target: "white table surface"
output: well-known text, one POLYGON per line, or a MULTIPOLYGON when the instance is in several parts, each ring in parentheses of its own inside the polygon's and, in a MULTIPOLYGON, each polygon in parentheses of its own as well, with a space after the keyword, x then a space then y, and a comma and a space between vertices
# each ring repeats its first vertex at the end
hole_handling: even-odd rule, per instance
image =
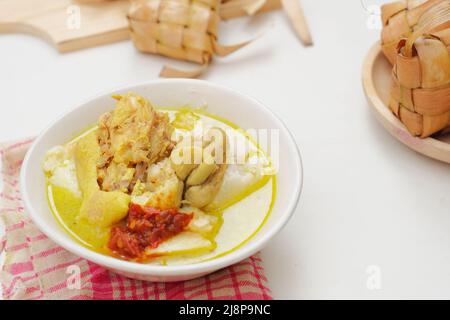
MULTIPOLYGON (((203 78, 212 82, 232 87, 256 97, 271 107, 286 123, 293 133, 302 152, 305 176, 304 189, 298 209, 288 225, 262 253, 274 297, 290 299, 317 298, 450 298, 450 166, 416 154, 390 136, 376 121, 368 107, 361 86, 361 67, 365 54, 378 37, 379 31, 367 27, 369 15, 359 0, 302 0, 315 41, 314 48, 304 48, 297 41, 284 15, 280 12, 267 14, 252 21, 241 19, 223 24, 221 41, 229 43, 246 38, 262 29, 268 30, 265 36, 248 47, 225 59, 217 59, 203 78)), ((0 35, 0 85, 1 89, 0 112, 0 141, 36 135, 54 118, 90 96, 116 87, 155 79, 164 62, 179 66, 188 65, 163 58, 137 53, 130 41, 61 55, 45 42, 27 35, 0 35)))

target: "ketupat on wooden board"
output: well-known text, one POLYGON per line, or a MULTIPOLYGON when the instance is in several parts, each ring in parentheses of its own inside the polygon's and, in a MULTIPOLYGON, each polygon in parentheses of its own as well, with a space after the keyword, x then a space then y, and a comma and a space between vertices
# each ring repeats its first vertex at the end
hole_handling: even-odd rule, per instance
MULTIPOLYGON (((94 3, 86 3, 74 0, 0 0, 0 32, 7 33, 27 33, 41 37, 51 43, 61 52, 66 52, 124 40, 129 38, 128 22, 126 16, 129 6, 129 0, 119 0, 94 3)), ((221 17, 225 20, 249 14, 248 10, 243 8, 251 8, 256 0, 224 0, 220 13, 221 17)), ((280 9, 282 5, 280 0, 267 0, 257 11, 257 13, 280 9)))
POLYGON ((391 134, 410 148, 428 157, 448 163, 450 163, 450 132, 446 131, 436 134, 431 137, 423 139, 412 136, 400 121, 391 111, 388 106, 390 94, 392 66, 385 57, 382 52, 380 43, 376 43, 371 49, 366 57, 363 68, 363 86, 369 103, 375 113, 376 117, 387 130, 391 134))

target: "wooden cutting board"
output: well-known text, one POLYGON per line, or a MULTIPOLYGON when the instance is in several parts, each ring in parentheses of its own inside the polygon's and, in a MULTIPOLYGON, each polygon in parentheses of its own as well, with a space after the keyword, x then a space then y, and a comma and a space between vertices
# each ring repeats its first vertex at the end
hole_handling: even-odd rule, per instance
MULTIPOLYGON (((74 0, 0 0, 0 32, 7 33, 29 33, 45 39, 52 44, 61 52, 66 52, 124 40, 129 38, 128 23, 126 16, 129 5, 129 0, 120 0, 95 3, 84 3, 74 0)), ((221 9, 221 15, 224 20, 248 14, 241 9, 243 1, 253 2, 256 0, 239 0, 239 6, 235 0, 226 0, 221 9)), ((258 13, 281 8, 281 0, 268 0, 258 13)))

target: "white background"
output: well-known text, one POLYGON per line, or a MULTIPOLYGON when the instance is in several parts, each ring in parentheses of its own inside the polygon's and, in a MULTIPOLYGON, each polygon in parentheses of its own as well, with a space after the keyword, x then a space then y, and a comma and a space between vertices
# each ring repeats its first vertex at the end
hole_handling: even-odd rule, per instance
MULTIPOLYGON (((313 47, 305 48, 298 42, 283 12, 270 13, 253 20, 241 19, 221 24, 221 42, 230 43, 245 39, 261 30, 268 30, 263 38, 226 59, 216 59, 203 79, 234 88, 256 97, 269 106, 284 120, 295 136, 303 156, 305 176, 304 189, 298 209, 288 225, 263 252, 266 269, 274 297, 291 299, 316 298, 450 298, 450 166, 416 154, 390 136, 375 120, 365 100, 361 84, 361 67, 365 54, 378 37, 380 31, 367 28, 369 14, 358 0, 302 0, 315 42, 313 47), (381 287, 371 290, 367 283, 370 278, 370 266, 375 266, 374 271, 380 271, 381 287)), ((54 118, 89 97, 116 87, 155 79, 164 62, 184 68, 190 65, 155 56, 137 53, 130 41, 61 55, 45 42, 27 35, 0 35, 0 141, 36 135, 54 118)))

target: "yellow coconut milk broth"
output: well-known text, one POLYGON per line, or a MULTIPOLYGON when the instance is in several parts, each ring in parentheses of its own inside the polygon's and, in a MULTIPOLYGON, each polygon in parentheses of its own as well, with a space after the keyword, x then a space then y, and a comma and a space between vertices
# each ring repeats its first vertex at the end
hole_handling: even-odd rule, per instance
MULTIPOLYGON (((231 252, 250 239, 262 226, 270 213, 275 197, 275 176, 261 176, 258 180, 246 186, 243 190, 222 202, 215 203, 210 209, 210 213, 222 217, 220 227, 211 236, 215 238, 215 249, 206 254, 193 252, 186 256, 173 257, 163 261, 163 264, 181 264, 193 263, 231 252)), ((108 240, 110 228, 100 228, 79 219, 78 215, 81 205, 81 199, 65 188, 48 185, 48 196, 51 207, 57 219, 68 233, 88 248, 99 252, 106 253, 106 244, 108 240)), ((180 114, 189 112, 189 119, 187 127, 191 131, 201 133, 204 128, 215 126, 226 130, 229 139, 244 139, 248 146, 249 154, 261 154, 259 147, 242 131, 229 121, 212 116, 203 111, 184 109, 180 112, 173 110, 163 109, 163 111, 168 112, 171 119, 176 124, 183 120, 184 116, 180 117, 180 114)), ((74 143, 83 136, 97 128, 93 127, 70 142, 74 143)), ((156 259, 154 263, 161 263, 161 259, 156 259)), ((178 133, 187 131, 177 128, 178 133)), ((234 150, 230 150, 232 158, 234 150)), ((228 170, 233 170, 232 164, 228 170)))

